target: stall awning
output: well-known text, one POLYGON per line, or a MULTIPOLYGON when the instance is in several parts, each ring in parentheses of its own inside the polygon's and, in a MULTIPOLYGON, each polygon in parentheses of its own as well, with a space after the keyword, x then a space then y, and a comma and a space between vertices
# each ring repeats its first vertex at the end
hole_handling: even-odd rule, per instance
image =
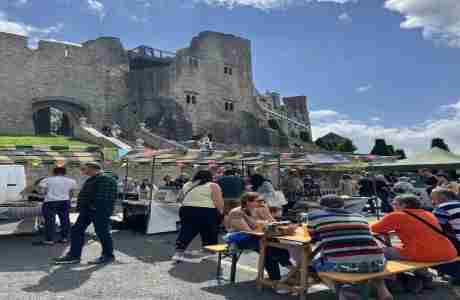
POLYGON ((460 169, 460 155, 455 154, 436 147, 428 151, 417 154, 410 158, 402 160, 397 161, 393 163, 375 164, 369 167, 372 169, 393 170, 414 170, 422 168, 443 169, 460 169))

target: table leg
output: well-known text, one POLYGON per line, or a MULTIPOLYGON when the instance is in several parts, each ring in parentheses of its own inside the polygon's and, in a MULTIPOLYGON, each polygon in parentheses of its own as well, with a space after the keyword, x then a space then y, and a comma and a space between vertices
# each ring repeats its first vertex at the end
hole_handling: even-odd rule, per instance
POLYGON ((222 255, 220 251, 218 254, 217 271, 217 280, 219 286, 221 284, 222 274, 222 255))
POLYGON ((260 291, 263 287, 262 282, 264 278, 264 268, 266 251, 267 243, 266 238, 262 238, 260 241, 260 250, 258 264, 257 286, 257 287, 260 291))
POLYGON ((300 298, 301 300, 305 300, 307 298, 308 288, 308 270, 309 262, 310 250, 310 246, 308 245, 301 248, 302 252, 302 257, 300 269, 300 285, 301 289, 300 298))

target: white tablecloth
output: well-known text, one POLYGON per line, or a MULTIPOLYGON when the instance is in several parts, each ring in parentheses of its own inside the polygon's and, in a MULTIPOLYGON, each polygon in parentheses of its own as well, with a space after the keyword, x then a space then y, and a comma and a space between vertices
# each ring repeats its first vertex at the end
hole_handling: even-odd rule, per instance
POLYGON ((151 201, 150 209, 150 213, 148 221, 146 234, 150 234, 172 232, 177 231, 177 225, 179 221, 179 211, 180 205, 176 204, 169 204, 163 203, 156 201, 151 201))

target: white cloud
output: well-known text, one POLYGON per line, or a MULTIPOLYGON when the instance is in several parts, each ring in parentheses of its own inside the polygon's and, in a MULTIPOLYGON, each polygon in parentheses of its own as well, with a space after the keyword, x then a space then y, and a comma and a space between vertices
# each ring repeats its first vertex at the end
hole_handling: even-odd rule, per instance
POLYGON ((29 0, 17 0, 15 3, 16 6, 19 7, 23 6, 27 4, 28 4, 29 0))
POLYGON ((453 47, 460 47, 460 1, 456 0, 386 0, 385 4, 385 8, 399 13, 403 15, 405 19, 400 25, 402 29, 421 29, 424 38, 433 40, 440 43, 453 47))
POLYGON ((53 33, 56 33, 61 31, 64 25, 60 23, 56 25, 48 27, 38 27, 20 22, 16 22, 8 19, 8 17, 5 12, 0 11, 0 32, 3 32, 32 37, 33 38, 43 37, 53 33))
POLYGON ((310 116, 312 119, 319 120, 327 118, 335 118, 340 116, 341 115, 337 112, 333 110, 319 110, 315 111, 311 111, 310 113, 310 116))
POLYGON ((449 111, 445 111, 446 115, 442 116, 435 120, 429 120, 410 127, 388 127, 377 124, 370 124, 348 118, 342 118, 331 121, 326 121, 312 122, 313 136, 315 139, 324 135, 330 132, 334 132, 338 134, 352 139, 359 149, 360 152, 369 152, 374 143, 376 138, 384 138, 388 144, 392 144, 397 148, 404 148, 408 154, 423 151, 429 149, 432 138, 438 137, 443 138, 452 150, 456 152, 460 152, 460 132, 458 129, 460 126, 460 99, 457 103, 450 105, 449 111))
POLYGON ((194 2, 200 2, 205 3, 211 5, 222 6, 230 8, 241 6, 249 6, 263 10, 267 10, 285 7, 293 5, 302 5, 311 2, 327 2, 339 4, 343 4, 351 2, 356 2, 359 0, 194 0, 194 2))
POLYGON ((373 87, 373 86, 369 84, 367 85, 361 86, 357 88, 356 87, 356 92, 360 93, 364 93, 372 89, 373 87))
POLYGON ((351 23, 352 21, 352 19, 350 15, 346 12, 342 13, 342 14, 338 16, 338 20, 344 23, 351 23))
POLYGON ((82 44, 74 43, 75 42, 64 41, 53 39, 42 39, 43 41, 54 42, 56 43, 69 45, 71 46, 82 47, 82 44))
POLYGON ((380 122, 382 119, 379 117, 372 117, 370 120, 374 122, 380 122))
POLYGON ((105 16, 106 14, 104 5, 100 2, 96 0, 87 0, 87 4, 89 9, 94 13, 99 16, 100 19, 102 20, 105 16))

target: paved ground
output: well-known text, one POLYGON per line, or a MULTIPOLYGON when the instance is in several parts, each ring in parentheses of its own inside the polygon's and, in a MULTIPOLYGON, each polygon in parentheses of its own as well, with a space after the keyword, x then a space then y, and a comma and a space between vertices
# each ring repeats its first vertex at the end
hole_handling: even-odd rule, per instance
MULTIPOLYGON (((214 261, 174 264, 170 261, 175 237, 175 234, 146 236, 126 231, 114 232, 117 259, 117 263, 101 267, 85 265, 86 260, 97 257, 100 250, 99 244, 90 238, 85 250, 82 264, 77 266, 50 266, 50 258, 63 254, 65 247, 57 246, 50 248, 32 247, 31 243, 37 237, 23 236, 0 237, 0 300, 21 299, 42 300, 62 299, 66 300, 87 299, 130 299, 179 300, 198 299, 259 300, 298 299, 290 296, 277 296, 267 289, 260 293, 255 287, 255 279, 256 254, 245 254, 241 260, 236 285, 218 286, 214 278, 216 266, 214 261)), ((460 289, 451 289, 439 282, 439 286, 434 292, 425 292, 419 296, 404 294, 395 295, 395 299, 410 300, 447 299, 460 299, 460 289)), ((331 300, 335 297, 321 286, 315 286, 309 294, 309 300, 331 300)), ((228 262, 224 272, 228 275, 228 262)))

